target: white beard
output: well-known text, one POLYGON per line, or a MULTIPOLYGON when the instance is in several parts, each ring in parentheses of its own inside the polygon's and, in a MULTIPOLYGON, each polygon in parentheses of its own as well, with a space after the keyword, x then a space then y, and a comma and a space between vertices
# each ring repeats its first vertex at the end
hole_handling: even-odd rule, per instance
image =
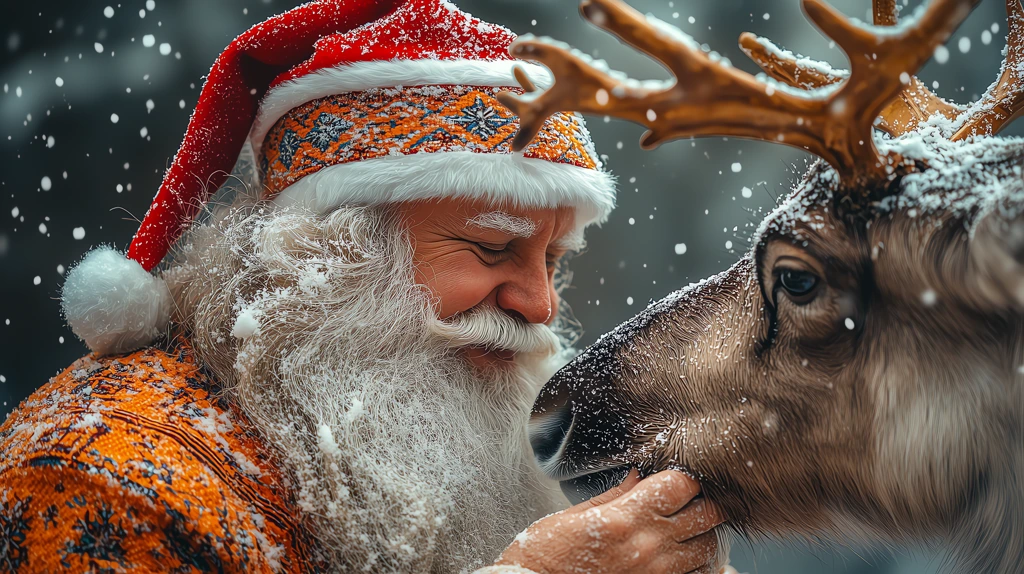
POLYGON ((451 350, 452 338, 437 321, 422 290, 413 285, 411 256, 405 234, 381 209, 347 208, 322 217, 247 207, 191 233, 167 276, 178 307, 176 321, 188 328, 200 359, 226 388, 226 393, 275 449, 326 563, 336 572, 465 572, 493 561, 516 534, 537 519, 564 506, 564 497, 536 469, 527 439, 528 415, 539 388, 567 358, 568 351, 518 356, 513 367, 480 372, 451 350), (231 336, 239 313, 259 323, 234 330, 245 339, 231 336))

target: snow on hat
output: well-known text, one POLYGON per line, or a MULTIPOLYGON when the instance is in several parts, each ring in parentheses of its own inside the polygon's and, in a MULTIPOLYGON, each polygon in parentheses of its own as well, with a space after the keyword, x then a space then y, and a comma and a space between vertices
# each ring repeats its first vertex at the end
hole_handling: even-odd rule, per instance
POLYGON ((519 89, 511 69, 520 64, 542 87, 551 81, 548 71, 536 65, 514 61, 507 52, 516 35, 504 28, 475 19, 446 0, 316 0, 256 25, 230 43, 212 66, 181 146, 124 258, 108 247, 92 251, 69 274, 61 296, 64 313, 72 329, 95 353, 122 353, 148 344, 164 333, 172 307, 166 284, 151 274, 211 196, 224 183, 247 142, 254 150, 264 197, 281 206, 301 205, 322 213, 346 204, 377 204, 443 197, 487 198, 497 203, 540 207, 575 206, 578 226, 604 221, 614 206, 615 180, 604 171, 581 117, 566 113, 551 117, 534 143, 520 154, 509 148, 519 120, 494 98, 500 89, 519 89))

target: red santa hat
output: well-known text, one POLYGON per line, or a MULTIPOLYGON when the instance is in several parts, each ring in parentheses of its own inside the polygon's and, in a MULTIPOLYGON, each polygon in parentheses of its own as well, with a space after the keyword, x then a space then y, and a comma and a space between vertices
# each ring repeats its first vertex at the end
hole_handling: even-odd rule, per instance
POLYGON ((581 118, 568 112, 551 118, 532 145, 518 154, 509 148, 519 121, 493 97, 501 90, 518 90, 512 66, 523 66, 542 88, 551 78, 545 68, 512 60, 507 51, 516 35, 504 28, 475 19, 446 0, 317 0, 267 20, 236 38, 214 62, 181 146, 125 257, 109 248, 94 250, 69 273, 61 298, 65 315, 74 332, 97 353, 123 352, 148 344, 166 331, 171 305, 166 286, 152 273, 212 195, 227 179, 244 147, 251 145, 263 196, 279 206, 301 206, 323 213, 342 205, 371 205, 443 197, 487 198, 498 204, 541 207, 574 206, 579 227, 606 220, 615 203, 615 182, 603 169, 581 118))

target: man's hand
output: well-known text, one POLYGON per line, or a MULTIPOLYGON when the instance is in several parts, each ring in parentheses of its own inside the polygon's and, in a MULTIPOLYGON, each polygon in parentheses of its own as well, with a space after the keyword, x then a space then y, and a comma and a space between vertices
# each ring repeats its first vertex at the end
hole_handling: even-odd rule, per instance
POLYGON ((634 469, 619 486, 595 498, 536 522, 510 545, 495 564, 520 566, 541 574, 553 574, 586 572, 591 574, 637 572, 655 574, 712 573, 717 552, 717 534, 711 530, 725 520, 718 507, 702 498, 689 504, 700 490, 699 484, 678 471, 665 471, 641 480, 634 469))

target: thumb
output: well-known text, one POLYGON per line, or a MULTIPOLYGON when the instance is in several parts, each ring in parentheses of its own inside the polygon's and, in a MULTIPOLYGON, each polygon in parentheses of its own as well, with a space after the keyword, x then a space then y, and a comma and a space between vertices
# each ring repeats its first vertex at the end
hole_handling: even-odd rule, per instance
POLYGON ((638 469, 632 468, 623 481, 618 485, 599 495, 585 501, 569 509, 567 513, 572 513, 583 512, 590 509, 607 503, 617 499, 631 491, 640 481, 638 469))
POLYGON ((661 516, 670 516, 686 506, 700 491, 700 484, 696 481, 682 472, 673 470, 667 470, 646 478, 627 496, 616 502, 633 506, 637 509, 646 509, 652 511, 661 516))

